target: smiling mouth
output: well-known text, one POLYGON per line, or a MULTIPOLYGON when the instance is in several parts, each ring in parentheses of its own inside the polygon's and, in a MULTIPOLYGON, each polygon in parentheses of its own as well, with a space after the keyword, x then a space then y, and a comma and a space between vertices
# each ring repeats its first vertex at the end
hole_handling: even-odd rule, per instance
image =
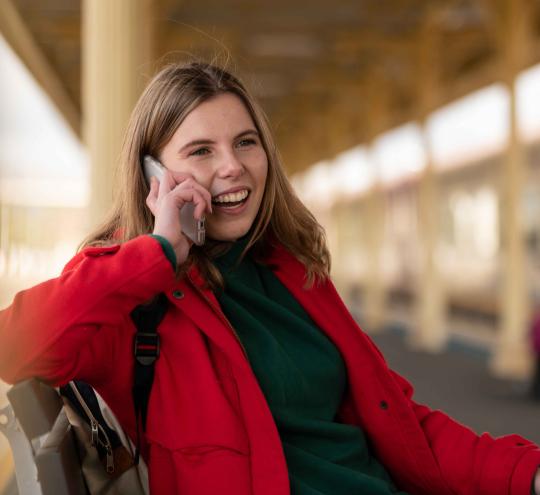
POLYGON ((246 202, 250 194, 249 190, 245 189, 234 193, 229 193, 216 196, 212 200, 212 205, 222 208, 233 208, 238 206, 246 202))

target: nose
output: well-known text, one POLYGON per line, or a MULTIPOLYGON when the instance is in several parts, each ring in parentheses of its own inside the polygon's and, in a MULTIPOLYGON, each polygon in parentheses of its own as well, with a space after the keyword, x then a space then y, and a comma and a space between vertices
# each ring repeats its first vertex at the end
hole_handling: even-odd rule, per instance
POLYGON ((219 166, 218 174, 220 178, 234 178, 239 177, 243 174, 245 170, 244 166, 237 155, 232 151, 224 155, 219 166))

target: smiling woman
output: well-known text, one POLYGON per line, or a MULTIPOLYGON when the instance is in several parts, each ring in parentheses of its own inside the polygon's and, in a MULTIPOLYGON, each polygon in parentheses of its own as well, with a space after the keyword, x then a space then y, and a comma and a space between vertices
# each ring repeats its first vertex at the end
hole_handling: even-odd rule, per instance
POLYGON ((129 318, 134 308, 165 293, 168 310, 158 329, 161 344, 149 403, 142 453, 149 469, 150 492, 195 495, 348 495, 358 493, 377 495, 526 495, 532 491, 540 454, 536 445, 516 435, 495 439, 486 434, 479 436, 443 413, 413 402, 411 384, 392 371, 347 310, 329 278, 330 261, 323 230, 295 195, 283 171, 269 127, 259 107, 236 76, 214 65, 195 63, 165 67, 148 85, 132 114, 124 142, 115 206, 102 226, 82 243, 82 250, 66 266, 61 276, 17 294, 14 303, 0 314, 0 377, 11 382, 35 375, 57 386, 75 378, 88 382, 104 397, 132 439, 139 428, 132 407, 134 325, 129 318), (193 203, 196 220, 206 214, 207 242, 196 246, 182 232, 180 209, 187 203, 193 203), (141 161, 147 154, 160 159, 165 168, 161 182, 145 183, 141 161))
POLYGON ((278 239, 306 265, 309 282, 328 275, 330 261, 323 230, 312 215, 296 196, 284 173, 267 119, 259 105, 235 76, 214 66, 194 63, 183 65, 173 64, 160 71, 145 89, 134 110, 125 136, 120 164, 114 205, 109 216, 100 227, 83 241, 81 247, 129 240, 146 233, 152 232, 168 240, 176 254, 177 275, 189 266, 196 265, 210 286, 216 288, 222 284, 222 276, 211 260, 231 246, 226 244, 250 233, 245 252, 252 249, 262 255, 272 239, 278 239), (200 205, 195 214, 206 217, 208 242, 201 246, 191 246, 183 234, 176 211, 187 200, 200 205), (147 154, 157 157, 166 168, 165 179, 148 191, 141 170, 141 157, 147 154))

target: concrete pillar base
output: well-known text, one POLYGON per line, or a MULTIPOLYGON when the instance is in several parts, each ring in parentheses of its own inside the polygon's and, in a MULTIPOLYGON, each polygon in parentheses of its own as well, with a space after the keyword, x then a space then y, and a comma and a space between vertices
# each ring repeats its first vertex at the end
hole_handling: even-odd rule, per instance
POLYGON ((533 360, 530 349, 528 347, 527 342, 507 342, 499 344, 497 351, 490 364, 490 368, 494 375, 500 378, 509 379, 526 380, 530 377, 533 367, 533 360))
POLYGON ((446 347, 447 341, 446 335, 442 335, 441 333, 428 333, 420 334, 417 332, 412 332, 407 339, 407 343, 410 348, 436 354, 444 351, 446 347))
POLYGON ((366 294, 365 301, 362 306, 364 315, 363 320, 365 328, 370 333, 376 333, 382 330, 385 323, 385 296, 383 288, 373 288, 366 294))

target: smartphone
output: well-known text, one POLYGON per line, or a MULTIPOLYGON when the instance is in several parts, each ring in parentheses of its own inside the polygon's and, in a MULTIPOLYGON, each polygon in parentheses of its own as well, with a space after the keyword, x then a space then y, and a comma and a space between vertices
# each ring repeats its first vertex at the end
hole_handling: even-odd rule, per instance
MULTIPOLYGON (((182 227, 182 232, 197 245, 203 245, 205 241, 205 221, 204 217, 200 220, 196 220, 194 216, 195 205, 191 202, 187 202, 180 210, 180 219, 182 227)), ((149 155, 145 155, 143 161, 143 170, 148 185, 150 186, 150 180, 152 176, 156 177, 160 182, 164 173, 164 166, 157 160, 149 155)))

